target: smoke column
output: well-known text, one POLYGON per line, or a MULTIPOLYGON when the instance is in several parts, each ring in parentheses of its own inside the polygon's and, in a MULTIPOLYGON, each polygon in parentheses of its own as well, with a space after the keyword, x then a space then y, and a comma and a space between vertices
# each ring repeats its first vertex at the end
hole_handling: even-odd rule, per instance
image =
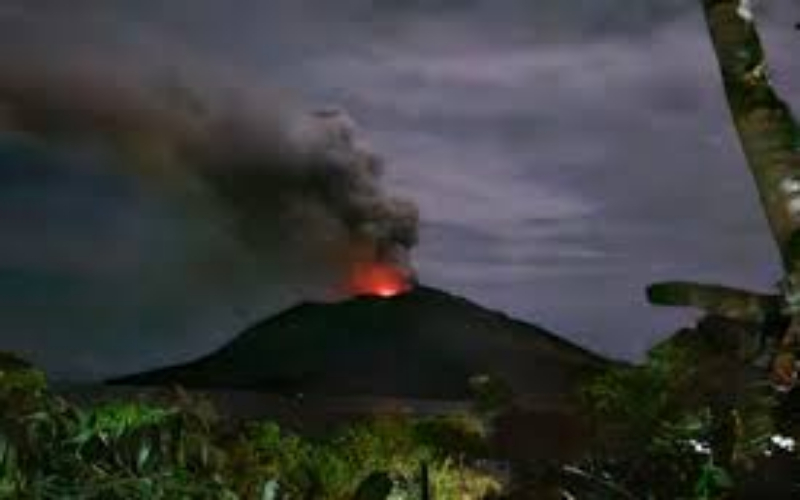
POLYGON ((222 226, 236 241, 271 268, 291 267, 301 273, 325 275, 332 284, 331 296, 369 291, 363 275, 390 275, 407 284, 413 276, 408 253, 417 240, 417 212, 412 203, 386 195, 380 184, 382 162, 357 135, 357 127, 344 111, 332 108, 308 113, 295 104, 280 104, 273 94, 254 96, 242 91, 217 89, 166 80, 149 82, 111 72, 115 77, 98 77, 98 72, 6 67, 0 66, 0 134, 13 135, 46 150, 92 150, 114 158, 106 163, 128 174, 145 188, 166 193, 193 214, 222 226))

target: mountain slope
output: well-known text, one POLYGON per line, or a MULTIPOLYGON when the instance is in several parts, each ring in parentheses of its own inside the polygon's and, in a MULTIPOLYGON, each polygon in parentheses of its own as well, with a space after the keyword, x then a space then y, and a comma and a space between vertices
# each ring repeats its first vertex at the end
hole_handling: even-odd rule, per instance
POLYGON ((501 378, 519 394, 556 397, 572 390, 585 374, 607 365, 608 361, 535 326, 521 322, 435 289, 419 286, 410 292, 392 298, 360 297, 336 304, 303 304, 257 324, 217 351, 195 361, 113 380, 114 384, 141 385, 179 384, 189 387, 253 389, 265 391, 319 393, 329 395, 384 395, 412 397, 461 398, 468 394, 468 379, 475 374, 486 373, 501 378))

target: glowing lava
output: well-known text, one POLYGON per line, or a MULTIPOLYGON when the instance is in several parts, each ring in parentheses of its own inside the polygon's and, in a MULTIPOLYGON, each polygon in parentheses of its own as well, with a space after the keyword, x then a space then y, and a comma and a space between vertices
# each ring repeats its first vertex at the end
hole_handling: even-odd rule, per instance
POLYGON ((386 298, 391 297, 396 295, 402 291, 401 289, 392 285, 380 285, 374 289, 374 294, 386 298))
POLYGON ((408 291, 410 287, 409 281, 406 275, 400 270, 390 265, 373 263, 373 264, 357 266, 354 270, 351 285, 352 292, 356 295, 372 295, 387 298, 389 298, 408 291))

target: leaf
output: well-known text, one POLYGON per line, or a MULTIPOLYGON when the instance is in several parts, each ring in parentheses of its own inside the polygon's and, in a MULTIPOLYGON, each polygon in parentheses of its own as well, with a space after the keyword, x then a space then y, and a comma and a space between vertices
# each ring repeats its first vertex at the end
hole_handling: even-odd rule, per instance
POLYGON ((272 479, 273 480, 266 481, 263 485, 261 495, 261 500, 275 500, 278 498, 278 494, 279 486, 276 480, 272 479))
POLYGON ((137 468, 139 471, 143 471, 151 455, 152 448, 150 442, 144 442, 139 449, 137 457, 137 468))

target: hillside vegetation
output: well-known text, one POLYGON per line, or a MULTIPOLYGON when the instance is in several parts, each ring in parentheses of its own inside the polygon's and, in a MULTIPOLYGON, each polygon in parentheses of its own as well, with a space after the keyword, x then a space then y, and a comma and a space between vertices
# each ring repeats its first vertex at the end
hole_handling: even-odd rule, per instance
POLYGON ((356 499, 421 498, 422 491, 435 492, 437 498, 479 499, 499 490, 498 480, 474 466, 476 456, 481 453, 483 442, 482 426, 476 420, 455 416, 412 421, 399 417, 358 422, 314 440, 285 432, 277 425, 268 421, 253 422, 234 430, 217 419, 213 408, 202 400, 178 390, 171 404, 163 405, 129 400, 77 407, 49 392, 43 373, 7 354, 0 368, 0 499, 118 500, 189 499, 356 499))

